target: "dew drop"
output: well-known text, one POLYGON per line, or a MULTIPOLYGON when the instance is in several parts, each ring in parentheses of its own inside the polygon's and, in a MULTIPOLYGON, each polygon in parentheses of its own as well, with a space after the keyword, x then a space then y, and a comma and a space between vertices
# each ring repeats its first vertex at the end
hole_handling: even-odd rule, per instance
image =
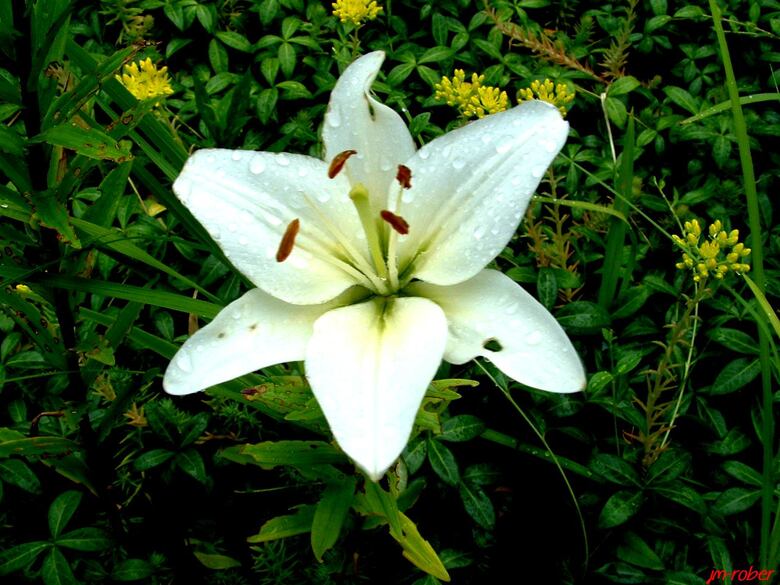
POLYGON ((304 167, 300 167, 298 171, 298 176, 301 178, 306 177, 308 174, 308 170, 304 167))
POLYGON ((473 234, 474 238, 480 241, 485 234, 486 232, 486 228, 484 225, 480 225, 474 230, 473 234))
POLYGON ((264 172, 266 166, 265 162, 262 157, 258 156, 253 158, 249 166, 250 172, 254 174, 258 175, 264 172))
POLYGON ((543 145, 545 149, 548 153, 552 153, 555 152, 556 148, 556 144, 552 141, 551 140, 547 140, 543 142, 543 145))
POLYGON ((493 135, 488 133, 484 133, 486 134, 482 134, 480 138, 483 144, 487 145, 491 143, 493 140, 493 135))
POLYGON ((330 194, 327 192, 323 191, 319 193, 318 193, 316 197, 317 200, 321 203, 327 203, 330 199, 330 194))
POLYGON ((496 153, 500 154, 504 154, 510 151, 513 147, 513 142, 512 137, 504 136, 495 147, 496 153))
POLYGON ((340 127, 342 122, 340 112, 335 108, 331 108, 328 113, 327 120, 328 125, 332 127, 332 128, 336 128, 340 127))
POLYGON ((236 233, 234 232, 238 231, 238 225, 235 223, 229 223, 228 226, 228 231, 232 232, 230 233, 236 233))
POLYGON ((217 241, 221 239, 221 233, 217 230, 212 230, 210 236, 216 241, 217 241))
POLYGON ((393 166, 389 159, 385 158, 383 158, 380 163, 380 169, 385 172, 390 170, 394 167, 393 166))
POLYGON ((237 310, 233 313, 232 314, 232 318, 237 321, 241 319, 243 315, 241 310, 237 310))
POLYGON ((466 165, 465 160, 461 159, 454 159, 452 162, 452 166, 455 170, 459 170, 461 169, 466 165))
POLYGON ((536 330, 530 333, 526 339, 526 342, 530 345, 534 346, 540 344, 543 338, 541 331, 536 330))
POLYGON ((190 358, 187 353, 180 353, 176 363, 179 369, 185 372, 192 372, 192 363, 190 358))
POLYGON ((235 161, 239 161, 241 160, 243 156, 241 152, 239 151, 233 151, 231 158, 235 161))
POLYGON ((430 149, 426 148, 422 148, 418 153, 419 157, 421 160, 425 160, 429 158, 430 154, 430 149))
POLYGON ((290 163, 290 159, 286 156, 283 154, 281 154, 277 156, 276 160, 279 165, 283 167, 287 167, 290 163))
POLYGON ((247 246, 249 243, 248 237, 242 236, 239 239, 239 244, 242 246, 247 246))
POLYGON ((541 167, 536 167, 531 170, 532 177, 536 178, 540 178, 542 177, 544 173, 544 169, 541 167))

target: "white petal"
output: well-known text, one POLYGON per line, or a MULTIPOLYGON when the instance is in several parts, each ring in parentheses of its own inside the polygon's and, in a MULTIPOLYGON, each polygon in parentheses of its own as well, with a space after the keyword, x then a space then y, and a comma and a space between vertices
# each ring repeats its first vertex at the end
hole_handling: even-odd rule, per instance
POLYGON ((398 298, 387 300, 376 299, 363 303, 330 311, 317 320, 307 351, 305 364, 308 379, 315 395, 341 448, 374 480, 378 480, 399 455, 408 440, 415 417, 428 386, 441 362, 447 336, 446 319, 441 309, 430 301, 420 298, 398 298))
POLYGON ((399 238, 399 267, 404 270, 411 260, 415 262, 414 276, 422 280, 443 285, 454 284, 472 277, 501 252, 515 231, 546 169, 562 147, 567 137, 568 125, 553 105, 533 100, 507 111, 488 116, 438 138, 421 149, 406 164, 412 170, 411 189, 404 191, 400 206, 395 210, 409 222, 409 235, 399 238))
POLYGON ((449 335, 444 360, 460 365, 476 356, 486 357, 511 378, 529 386, 553 392, 567 393, 582 390, 585 385, 585 374, 581 363, 570 341, 561 327, 550 313, 528 293, 508 277, 495 270, 483 270, 476 276, 460 284, 449 286, 440 286, 417 282, 407 287, 407 292, 431 299, 442 307, 447 317, 449 328, 449 335), (491 351, 483 346, 493 339, 501 345, 501 351, 491 351))
POLYGON ((351 183, 361 182, 368 188, 376 214, 387 207, 387 192, 397 173, 397 166, 411 157, 415 151, 415 146, 405 123, 395 111, 380 103, 370 95, 371 85, 376 77, 385 56, 383 52, 377 51, 360 57, 345 70, 337 82, 331 94, 329 106, 325 118, 322 135, 325 148, 325 160, 329 163, 333 157, 346 150, 354 150, 358 153, 349 159, 343 171, 350 179, 351 183))
POLYGON ((261 152, 208 149, 198 151, 190 157, 173 186, 174 192, 208 231, 234 265, 256 285, 274 296, 295 304, 312 304, 330 300, 359 280, 355 275, 345 270, 338 259, 348 256, 342 241, 350 242, 357 255, 368 257, 367 247, 354 237, 361 229, 357 214, 348 196, 350 186, 345 178, 328 179, 326 163, 307 156, 261 152), (291 255, 281 263, 275 259, 284 232, 294 219, 299 219, 300 227, 291 255))
POLYGON ((192 393, 270 365, 303 359, 313 328, 313 323, 323 314, 339 304, 335 302, 317 305, 292 305, 279 300, 258 289, 253 289, 226 307, 207 325, 199 330, 185 342, 173 358, 165 374, 163 382, 164 389, 170 394, 181 395, 192 393))

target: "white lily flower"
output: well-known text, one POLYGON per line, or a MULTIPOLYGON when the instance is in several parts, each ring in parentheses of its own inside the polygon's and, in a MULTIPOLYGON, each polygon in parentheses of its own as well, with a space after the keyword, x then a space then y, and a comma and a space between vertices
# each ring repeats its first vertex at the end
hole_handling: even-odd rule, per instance
POLYGON ((501 252, 514 233, 542 176, 567 139, 568 125, 555 107, 537 100, 479 120, 438 138, 417 151, 401 116, 372 97, 370 87, 385 57, 376 51, 358 59, 342 74, 332 93, 323 129, 326 162, 302 155, 208 149, 192 154, 174 185, 174 192, 209 232, 235 266, 257 286, 221 311, 214 320, 185 342, 164 374, 164 389, 171 394, 188 394, 280 362, 304 360, 307 378, 340 447, 373 479, 377 481, 405 447, 422 399, 442 359, 457 365, 482 355, 519 383, 554 392, 575 392, 586 383, 582 365, 564 331, 542 305, 504 274, 483 268, 501 252), (499 350, 486 349, 491 340, 501 345, 499 350))

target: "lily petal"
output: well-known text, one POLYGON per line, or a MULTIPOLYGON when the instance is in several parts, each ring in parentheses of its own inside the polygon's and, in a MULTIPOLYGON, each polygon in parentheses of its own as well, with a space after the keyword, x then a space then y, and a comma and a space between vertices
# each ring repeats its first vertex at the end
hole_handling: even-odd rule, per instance
POLYGON ((406 164, 412 170, 412 187, 404 191, 399 205, 391 198, 389 209, 402 215, 409 225, 409 235, 398 238, 399 266, 402 272, 414 263, 413 275, 424 281, 444 285, 462 282, 475 275, 501 251, 513 235, 542 176, 565 142, 569 127, 555 107, 541 101, 533 101, 471 123, 436 139, 418 151, 406 164))
POLYGON ((552 315, 535 299, 507 276, 495 270, 483 270, 473 278, 457 285, 439 286, 421 282, 412 283, 407 289, 409 293, 429 298, 441 306, 448 318, 449 336, 444 360, 456 364, 464 363, 476 356, 486 357, 511 378, 526 385, 553 392, 566 393, 582 390, 585 385, 585 374, 581 363, 568 337, 552 315), (490 341, 498 342, 502 348, 497 352, 484 347, 490 341))
POLYGON ((345 70, 338 80, 332 92, 324 123, 322 136, 325 148, 326 163, 340 153, 349 150, 355 150, 357 154, 348 159, 344 171, 352 184, 359 182, 366 186, 371 197, 373 208, 378 212, 386 207, 387 192, 397 173, 397 166, 411 157, 416 149, 412 138, 402 118, 393 110, 382 104, 372 97, 370 89, 385 57, 384 51, 376 51, 360 57, 345 70))
POLYGON ((214 149, 196 151, 190 158, 172 187, 178 197, 204 226, 236 267, 256 285, 272 295, 294 304, 312 304, 330 300, 352 285, 361 283, 360 275, 342 259, 347 258, 351 249, 352 255, 368 259, 367 246, 353 236, 361 230, 358 216, 348 197, 349 185, 345 177, 327 178, 327 164, 314 158, 300 155, 214 149), (286 229, 295 218, 299 220, 300 229, 289 257, 281 263, 275 258, 286 229))
POLYGON ((361 304, 331 310, 314 323, 314 333, 308 346, 305 363, 308 380, 339 445, 374 481, 378 480, 399 455, 408 440, 415 417, 428 386, 440 364, 447 338, 447 324, 443 311, 431 301, 420 298, 375 299, 361 304))
POLYGON ((253 289, 227 306, 207 325, 199 330, 185 342, 173 358, 166 371, 163 382, 164 389, 170 394, 181 395, 192 393, 270 365, 284 362, 301 360, 305 357, 307 343, 312 333, 314 322, 322 315, 340 304, 336 302, 305 306, 288 304, 273 297, 258 289, 253 289))

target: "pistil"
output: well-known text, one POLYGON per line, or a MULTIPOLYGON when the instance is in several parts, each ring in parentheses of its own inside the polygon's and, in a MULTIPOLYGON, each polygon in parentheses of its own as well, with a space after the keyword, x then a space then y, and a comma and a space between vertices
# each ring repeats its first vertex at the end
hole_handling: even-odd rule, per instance
MULTIPOLYGON (((378 274, 383 283, 387 283, 388 275, 387 267, 383 253, 379 234, 376 221, 372 213, 368 191, 364 185, 360 183, 356 183, 351 190, 349 195, 357 211, 366 236, 369 249, 378 274)), ((382 295, 390 291, 389 290, 379 291, 382 295)))

